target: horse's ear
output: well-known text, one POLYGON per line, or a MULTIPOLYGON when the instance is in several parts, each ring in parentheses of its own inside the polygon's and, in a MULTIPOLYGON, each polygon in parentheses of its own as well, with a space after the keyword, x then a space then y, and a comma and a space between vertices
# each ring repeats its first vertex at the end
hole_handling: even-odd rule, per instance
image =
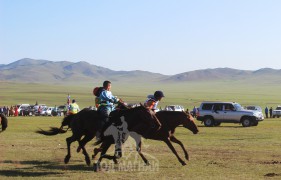
POLYGON ((141 103, 139 103, 141 107, 142 105, 143 107, 145 106, 141 103))

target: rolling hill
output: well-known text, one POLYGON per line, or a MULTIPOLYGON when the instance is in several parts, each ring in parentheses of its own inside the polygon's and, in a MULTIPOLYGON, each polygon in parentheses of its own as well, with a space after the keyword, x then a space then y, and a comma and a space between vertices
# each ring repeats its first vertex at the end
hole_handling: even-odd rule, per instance
POLYGON ((152 81, 156 81, 167 76, 163 75, 144 71, 114 71, 103 67, 92 65, 86 62, 81 61, 76 63, 69 62, 65 61, 56 62, 45 60, 37 60, 25 58, 14 62, 9 64, 0 66, 0 81, 26 82, 34 82, 38 83, 42 82, 49 83, 56 83, 79 82, 88 82, 93 80, 102 80, 109 79, 117 81, 124 81, 128 82, 132 81, 146 81, 148 78, 152 81))
POLYGON ((265 68, 254 71, 233 69, 229 68, 224 68, 206 69, 187 72, 169 76, 157 73, 137 70, 135 71, 116 71, 106 68, 90 64, 86 62, 82 61, 74 63, 73 62, 63 61, 56 62, 47 60, 38 60, 25 58, 6 65, 1 63, 0 67, 0 81, 20 82, 43 83, 60 83, 83 82, 87 82, 95 80, 100 81, 107 79, 122 82, 133 82, 137 83, 148 82, 157 82, 161 83, 166 82, 170 83, 175 82, 204 81, 232 80, 237 81, 255 81, 264 82, 281 83, 281 70, 265 68))

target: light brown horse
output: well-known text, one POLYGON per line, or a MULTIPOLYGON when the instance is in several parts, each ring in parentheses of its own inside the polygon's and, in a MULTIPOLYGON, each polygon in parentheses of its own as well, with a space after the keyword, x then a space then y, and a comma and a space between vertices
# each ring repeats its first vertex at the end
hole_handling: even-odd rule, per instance
MULTIPOLYGON (((191 115, 186 113, 187 112, 165 111, 161 111, 156 113, 156 117, 158 118, 162 125, 162 128, 158 131, 149 135, 146 134, 148 126, 145 124, 143 125, 143 129, 139 129, 136 133, 137 133, 143 136, 145 134, 147 139, 157 140, 160 141, 164 141, 175 155, 180 163, 183 165, 186 165, 185 161, 181 159, 173 146, 171 142, 172 142, 176 143, 180 145, 185 155, 185 159, 189 161, 189 156, 182 142, 179 140, 174 136, 175 130, 179 125, 181 125, 191 131, 196 135, 199 131, 191 115)), ((96 148, 94 151, 93 159, 101 151, 101 155, 98 161, 94 166, 94 169, 98 169, 102 158, 114 159, 114 162, 117 162, 115 156, 106 155, 106 153, 111 144, 113 144, 112 138, 105 138, 102 140, 104 141, 99 141, 94 144, 98 145, 102 142, 102 144, 100 148, 96 148)), ((137 143, 137 150, 139 154, 143 160, 148 166, 149 164, 148 160, 144 157, 144 156, 141 151, 141 141, 136 141, 137 143)), ((131 131, 130 127, 129 125, 128 130, 131 131)))

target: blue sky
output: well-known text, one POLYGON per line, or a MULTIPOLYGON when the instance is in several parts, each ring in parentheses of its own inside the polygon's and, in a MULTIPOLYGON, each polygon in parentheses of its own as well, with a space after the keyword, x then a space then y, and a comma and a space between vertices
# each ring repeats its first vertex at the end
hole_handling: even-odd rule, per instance
POLYGON ((75 0, 0 0, 0 64, 7 64, 22 58, 44 59, 55 61, 69 61, 73 62, 86 61, 92 64, 116 70, 142 70, 171 75, 199 69, 226 67, 238 69, 251 70, 268 67, 281 70, 281 0, 275 0, 142 0, 85 0, 81 1, 75 0))

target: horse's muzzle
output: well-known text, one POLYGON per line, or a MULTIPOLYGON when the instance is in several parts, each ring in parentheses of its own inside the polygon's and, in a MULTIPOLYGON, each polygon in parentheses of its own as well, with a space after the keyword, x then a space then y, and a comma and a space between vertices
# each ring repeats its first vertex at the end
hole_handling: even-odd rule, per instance
POLYGON ((193 134, 196 134, 200 131, 198 130, 194 131, 193 130, 193 134))

